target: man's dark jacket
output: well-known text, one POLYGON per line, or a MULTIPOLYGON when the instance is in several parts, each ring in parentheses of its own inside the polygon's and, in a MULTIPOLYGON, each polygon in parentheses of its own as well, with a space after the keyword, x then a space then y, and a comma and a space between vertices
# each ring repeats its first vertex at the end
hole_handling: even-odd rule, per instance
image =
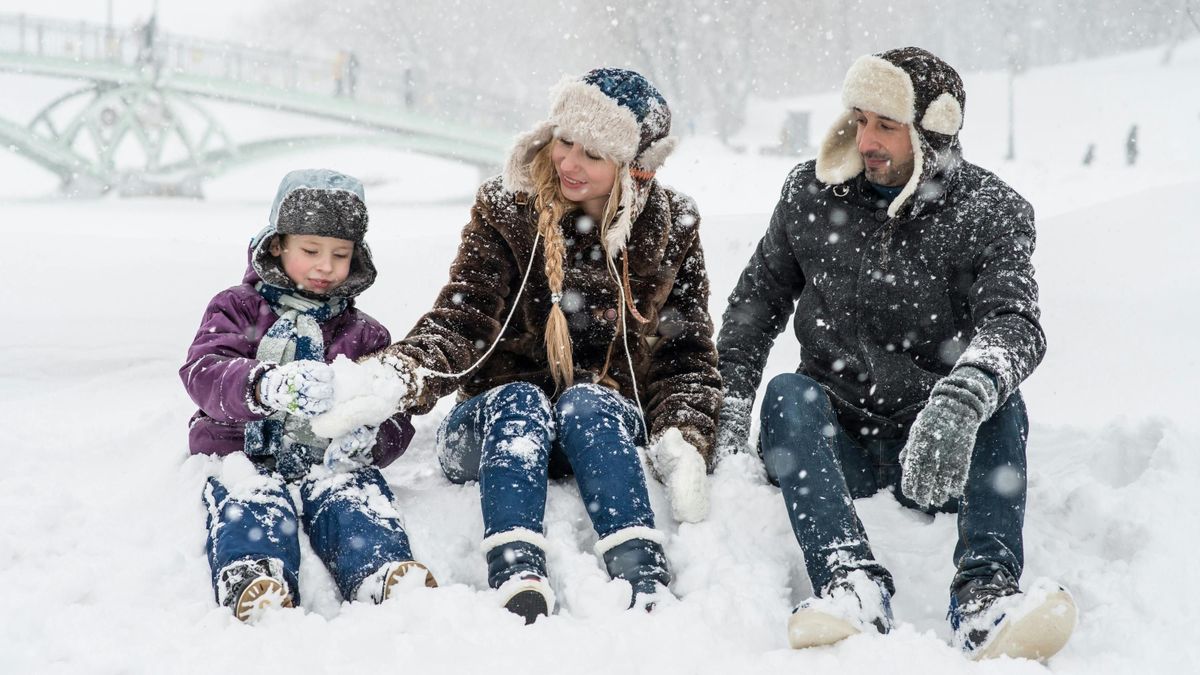
POLYGON ((883 439, 902 439, 937 381, 959 363, 975 366, 995 376, 1001 404, 1042 360, 1046 346, 1037 300, 1037 287, 1030 259, 1035 243, 1034 210, 1021 196, 989 171, 959 160, 943 165, 895 218, 861 174, 839 185, 827 185, 816 178, 814 161, 802 163, 789 174, 769 226, 730 297, 717 343, 726 391, 721 442, 746 441, 752 404, 771 346, 795 310, 794 329, 802 350, 798 371, 819 381, 829 393, 842 426, 853 434, 883 439))

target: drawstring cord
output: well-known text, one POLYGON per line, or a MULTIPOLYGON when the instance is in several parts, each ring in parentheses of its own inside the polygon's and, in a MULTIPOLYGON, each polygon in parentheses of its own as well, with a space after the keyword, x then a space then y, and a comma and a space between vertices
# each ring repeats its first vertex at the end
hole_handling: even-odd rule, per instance
MULTIPOLYGON (((623 249, 623 266, 626 274, 624 283, 617 282, 622 310, 620 314, 620 329, 623 347, 626 357, 638 416, 648 443, 649 429, 644 418, 634 366, 628 343, 626 313, 627 306, 640 323, 649 323, 632 305, 632 299, 625 294, 628 287, 628 251, 623 249)), ((535 236, 525 274, 510 308, 508 315, 496 337, 485 353, 473 364, 459 373, 445 373, 418 366, 417 371, 422 378, 427 376, 455 379, 463 377, 480 366, 493 352, 505 333, 515 313, 532 269, 541 235, 540 229, 535 236)), ((618 275, 615 265, 610 256, 606 261, 611 276, 616 282, 618 275)))
MULTIPOLYGON (((623 347, 626 357, 636 405, 636 411, 641 422, 644 433, 648 444, 650 431, 644 417, 634 366, 628 344, 626 317, 627 302, 632 302, 625 294, 626 284, 618 282, 621 305, 620 322, 620 329, 623 347)), ((616 281, 616 268, 610 256, 606 261, 611 275, 616 281)), ((631 306, 629 307, 642 323, 648 322, 631 306)), ((627 250, 623 248, 625 270, 628 266, 627 250)))
POLYGON ((518 306, 532 268, 541 234, 539 229, 536 235, 531 250, 531 254, 524 277, 513 301, 507 317, 493 342, 486 352, 471 366, 459 373, 442 373, 420 366, 416 369, 423 376, 431 376, 452 379, 461 378, 480 366, 492 353, 502 338, 513 317, 518 306))

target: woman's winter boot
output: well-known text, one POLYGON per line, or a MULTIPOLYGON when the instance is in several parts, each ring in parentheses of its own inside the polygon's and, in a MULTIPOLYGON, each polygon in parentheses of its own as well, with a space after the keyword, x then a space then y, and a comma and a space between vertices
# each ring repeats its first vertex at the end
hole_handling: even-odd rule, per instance
POLYGON ((544 548, 546 539, 540 534, 529 530, 519 528, 488 536, 482 543, 481 548, 487 556, 489 586, 497 590, 501 605, 510 611, 524 618, 526 624, 532 624, 538 617, 546 616, 553 611, 555 600, 554 594, 547 579, 544 548))
POLYGON ((630 608, 638 607, 650 612, 657 602, 665 597, 672 597, 668 588, 671 578, 662 543, 662 534, 656 530, 645 527, 631 527, 613 533, 597 542, 596 551, 603 559, 610 578, 628 581, 632 588, 630 608))

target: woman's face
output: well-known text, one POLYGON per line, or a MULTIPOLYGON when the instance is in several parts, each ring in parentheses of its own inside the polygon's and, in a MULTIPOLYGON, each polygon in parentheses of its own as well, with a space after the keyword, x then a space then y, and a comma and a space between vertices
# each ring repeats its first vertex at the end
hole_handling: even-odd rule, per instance
POLYGON ((586 149, 582 144, 573 142, 569 137, 560 137, 555 139, 551 154, 552 162, 559 178, 561 191, 566 198, 581 205, 585 213, 597 219, 603 212, 604 207, 614 186, 616 175, 616 167, 612 162, 586 149))

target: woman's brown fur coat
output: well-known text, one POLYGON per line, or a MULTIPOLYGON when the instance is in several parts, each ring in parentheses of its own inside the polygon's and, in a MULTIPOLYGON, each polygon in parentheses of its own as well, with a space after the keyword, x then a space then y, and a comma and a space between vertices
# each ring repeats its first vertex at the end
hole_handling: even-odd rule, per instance
MULTIPOLYGON (((708 308, 709 286, 699 235, 699 218, 693 200, 654 181, 644 208, 634 222, 627 247, 632 297, 646 325, 626 314, 627 337, 638 389, 651 440, 671 427, 678 427, 712 467, 715 428, 723 391, 708 308)), ((386 353, 401 354, 434 371, 456 374, 471 366, 493 342, 520 287, 535 239, 537 216, 530 197, 504 189, 499 177, 481 185, 447 282, 431 310, 420 319, 405 339, 387 348, 386 353)), ((599 231, 577 211, 561 221, 566 247, 562 306, 570 324, 576 384, 594 381, 612 348, 608 375, 625 397, 636 398, 619 332, 621 307, 618 286, 607 270, 599 231)), ((513 381, 532 382, 552 397, 557 393, 549 370, 543 337, 551 305, 545 271, 544 246, 540 243, 515 316, 495 350, 481 366, 460 380, 427 376, 414 412, 427 412, 439 398, 458 388, 461 400, 513 381)))

